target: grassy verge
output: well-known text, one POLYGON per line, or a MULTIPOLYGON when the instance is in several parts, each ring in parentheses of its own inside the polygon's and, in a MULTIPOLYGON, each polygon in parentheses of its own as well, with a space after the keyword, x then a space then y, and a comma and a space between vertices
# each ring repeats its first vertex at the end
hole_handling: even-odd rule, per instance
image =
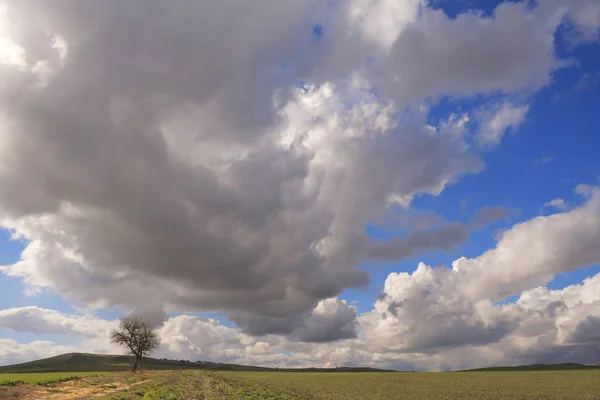
POLYGON ((57 372, 55 373, 14 373, 0 374, 0 386, 13 386, 17 384, 38 384, 42 385, 47 384, 70 381, 71 380, 85 377, 98 376, 111 373, 109 372, 79 372, 73 373, 57 372))

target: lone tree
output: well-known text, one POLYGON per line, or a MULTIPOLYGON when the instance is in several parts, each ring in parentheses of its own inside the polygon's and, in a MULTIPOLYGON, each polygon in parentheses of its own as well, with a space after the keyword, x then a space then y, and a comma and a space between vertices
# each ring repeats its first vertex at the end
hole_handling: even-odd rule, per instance
POLYGON ((135 361, 132 367, 132 372, 135 373, 141 358, 149 355, 160 346, 160 341, 156 329, 142 319, 136 316, 128 316, 122 318, 118 329, 112 331, 110 337, 112 343, 126 348, 128 352, 135 357, 135 361))

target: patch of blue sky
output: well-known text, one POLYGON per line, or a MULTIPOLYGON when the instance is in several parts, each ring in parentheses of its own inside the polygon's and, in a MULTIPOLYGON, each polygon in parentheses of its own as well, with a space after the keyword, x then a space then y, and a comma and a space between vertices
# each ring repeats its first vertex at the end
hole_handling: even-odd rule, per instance
POLYGON ((60 311, 62 313, 72 314, 77 313, 76 304, 67 302, 59 296, 51 293, 44 289, 40 293, 33 295, 26 295, 26 287, 21 278, 17 277, 10 277, 0 274, 0 309, 16 308, 21 307, 35 306, 42 308, 60 311))
MULTIPOLYGON (((500 205, 512 210, 511 218, 473 233, 467 242, 448 252, 428 252, 394 264, 362 266, 371 272, 371 284, 368 292, 351 290, 348 297, 366 301, 375 299, 389 272, 413 272, 419 261, 436 266, 450 266, 452 261, 462 256, 473 258, 494 247, 499 229, 508 229, 516 223, 559 211, 541 207, 554 198, 563 198, 572 207, 580 205, 586 200, 574 192, 575 185, 582 184, 599 184, 600 166, 597 160, 597 151, 600 147, 600 95, 600 54, 591 46, 583 46, 574 51, 562 52, 578 61, 577 65, 556 71, 552 83, 527 102, 530 106, 528 117, 515 133, 506 135, 497 148, 481 153, 486 166, 480 173, 463 176, 455 183, 450 185, 438 196, 422 195, 415 198, 411 206, 418 210, 434 212, 449 220, 464 221, 479 208, 491 205, 500 205)), ((485 103, 504 100, 504 95, 497 93, 468 100, 446 97, 436 100, 430 111, 430 124, 437 125, 451 113, 471 113, 485 103)), ((600 271, 600 267, 592 266, 556 276, 548 286, 554 290, 578 283, 600 271)), ((370 224, 365 231, 375 240, 387 240, 386 231, 370 224)), ((504 302, 511 302, 517 299, 509 298, 504 302)))
POLYGON ((312 34, 313 38, 317 41, 322 41, 325 34, 325 28, 323 25, 319 24, 314 24, 312 28, 312 34))
POLYGON ((125 315, 126 311, 118 307, 114 307, 112 308, 106 308, 98 309, 93 311, 92 314, 97 317, 106 320, 116 320, 125 315))
POLYGON ((587 278, 600 274, 600 265, 595 265, 584 268, 581 268, 576 270, 563 273, 556 275, 553 280, 546 285, 549 289, 556 290, 560 290, 568 286, 580 284, 587 278))
MULTIPOLYGON (((549 87, 532 102, 528 117, 516 133, 505 136, 499 147, 483 154, 486 168, 478 174, 463 177, 457 184, 447 187, 443 194, 444 202, 451 205, 449 210, 451 214, 459 202, 468 202, 472 209, 491 204, 498 204, 522 209, 524 219, 536 215, 544 203, 557 197, 571 198, 575 202, 574 187, 580 183, 594 184, 600 174, 600 166, 597 162, 596 149, 600 147, 600 135, 597 127, 600 122, 600 117, 597 112, 600 108, 600 99, 597 95, 597 87, 588 87, 574 94, 571 101, 559 104, 554 100, 557 95, 577 85, 577 79, 587 72, 566 70, 556 74, 577 76, 557 76, 557 79, 571 81, 562 87, 549 87)), ((421 196, 413 202, 416 207, 431 206, 439 199, 431 196, 421 196)), ((442 115, 452 108, 446 101, 439 106, 445 112, 436 111, 442 115)))
MULTIPOLYGON (((495 9, 498 5, 504 2, 503 0, 462 0, 458 1, 442 0, 432 0, 429 6, 434 9, 441 9, 451 18, 455 18, 460 14, 464 14, 468 9, 486 16, 492 16, 495 9)), ((528 4, 530 8, 533 8, 533 4, 528 4)))
MULTIPOLYGON (((63 300, 60 296, 53 294, 47 290, 43 290, 38 294, 30 296, 25 294, 27 288, 21 277, 8 276, 0 272, 0 309, 4 309, 31 306, 56 310, 66 313, 77 313, 73 304, 63 300)), ((27 244, 24 240, 11 240, 11 232, 4 229, 0 229, 0 265, 10 265, 18 261, 27 244)))
POLYGON ((517 302, 519 300, 520 296, 521 295, 511 295, 513 296, 509 296, 501 300, 494 303, 496 305, 502 305, 513 304, 517 302))
POLYGON ((12 233, 8 230, 0 228, 0 265, 6 265, 11 264, 19 260, 21 253, 26 248, 27 242, 20 240, 12 240, 12 233))
POLYGON ((304 80, 299 80, 294 83, 294 84, 297 89, 299 89, 305 93, 309 92, 311 89, 311 85, 308 81, 304 80))

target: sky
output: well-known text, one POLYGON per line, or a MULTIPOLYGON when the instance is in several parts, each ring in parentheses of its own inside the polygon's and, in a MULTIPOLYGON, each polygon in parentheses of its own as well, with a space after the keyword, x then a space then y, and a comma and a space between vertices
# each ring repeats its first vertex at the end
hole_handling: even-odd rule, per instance
POLYGON ((600 361, 600 0, 489 1, 485 0, 240 0, 183 2, 62 0, 44 1, 0 0, 0 366, 71 352, 119 353, 107 338, 121 316, 135 314, 154 324, 163 342, 154 356, 279 367, 358 366, 431 371, 520 364, 600 361))

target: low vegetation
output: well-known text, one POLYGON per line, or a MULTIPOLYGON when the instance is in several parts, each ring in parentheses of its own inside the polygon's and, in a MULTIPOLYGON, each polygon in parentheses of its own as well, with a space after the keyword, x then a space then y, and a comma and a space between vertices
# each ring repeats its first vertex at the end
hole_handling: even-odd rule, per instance
POLYGON ((220 373, 225 376, 266 385, 276 390, 280 389, 291 390, 297 393, 307 394, 309 398, 317 400, 357 400, 361 399, 378 400, 409 400, 432 399, 448 400, 463 399, 492 400, 508 399, 515 400, 576 400, 600 400, 600 370, 577 371, 509 372, 493 372, 411 373, 407 372, 389 373, 364 373, 356 374, 342 373, 338 374, 318 373, 311 374, 301 373, 220 373))
MULTIPOLYGON (((0 387, 0 398, 27 400, 42 399, 64 400, 69 399, 130 400, 136 399, 159 400, 363 400, 415 400, 428 399, 451 400, 465 399, 494 400, 600 400, 600 370, 513 372, 399 373, 369 373, 245 372, 181 371, 148 371, 137 374, 125 373, 81 376, 74 380, 40 385, 29 383, 0 387)), ((48 375, 47 380, 51 379, 49 374, 18 374, 9 378, 13 381, 27 379, 26 375, 48 375)))
POLYGON ((10 373, 0 374, 0 386, 14 386, 18 384, 35 384, 42 385, 68 381, 85 377, 97 376, 106 374, 110 372, 70 372, 68 373, 60 372, 54 373, 10 373))

